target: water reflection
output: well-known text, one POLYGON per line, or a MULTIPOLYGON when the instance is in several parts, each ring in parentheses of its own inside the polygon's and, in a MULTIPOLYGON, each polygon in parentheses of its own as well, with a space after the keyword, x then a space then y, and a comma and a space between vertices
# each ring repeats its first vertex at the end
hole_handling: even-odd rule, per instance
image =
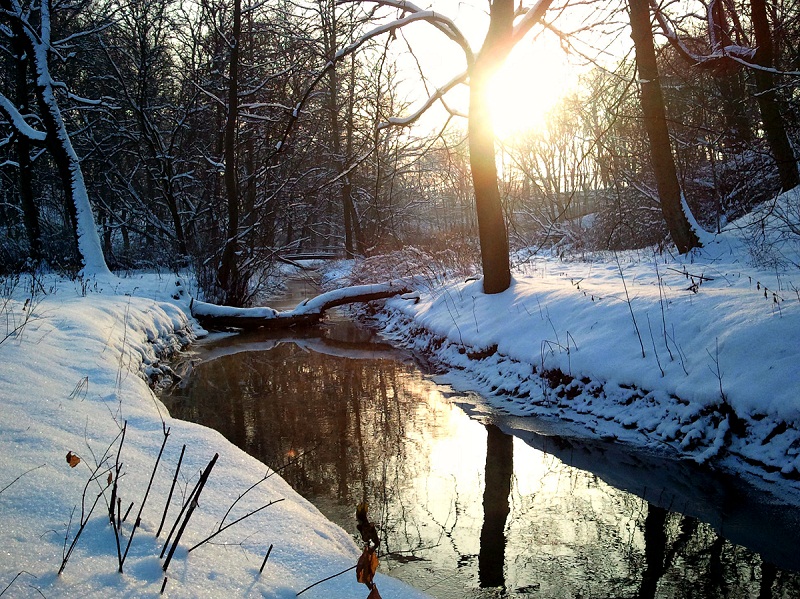
POLYGON ((355 505, 364 499, 370 503, 370 515, 379 525, 383 551, 391 553, 380 568, 438 597, 800 597, 796 549, 799 527, 792 510, 762 505, 764 498, 730 485, 730 481, 651 457, 629 454, 612 445, 586 443, 543 435, 514 420, 481 423, 468 417, 441 388, 424 377, 414 365, 386 346, 370 343, 359 330, 339 327, 294 341, 261 335, 225 340, 203 350, 207 357, 184 387, 165 399, 173 415, 215 428, 246 451, 276 469, 301 456, 280 474, 331 519, 355 534, 355 505), (719 531, 737 542, 757 549, 769 559, 721 537, 719 531))

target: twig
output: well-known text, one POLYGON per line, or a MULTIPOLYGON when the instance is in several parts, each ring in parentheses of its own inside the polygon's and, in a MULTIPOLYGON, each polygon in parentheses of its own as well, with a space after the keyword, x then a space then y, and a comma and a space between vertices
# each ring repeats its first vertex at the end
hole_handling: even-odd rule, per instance
POLYGON ((45 466, 45 464, 43 464, 32 468, 22 473, 0 490, 0 494, 1 494, 19 480, 24 476, 36 470, 45 466))
POLYGON ((93 470, 87 465, 90 470, 91 474, 84 486, 81 502, 81 513, 79 521, 79 527, 68 548, 67 543, 70 527, 72 523, 72 517, 76 508, 74 508, 67 526, 62 553, 62 562, 58 572, 58 576, 63 572, 70 557, 77 543, 101 497, 105 497, 105 491, 112 485, 109 480, 103 488, 102 483, 98 483, 100 490, 87 512, 86 507, 86 494, 91 484, 98 481, 102 476, 111 472, 111 468, 107 468, 100 472, 101 467, 105 464, 108 459, 108 454, 116 439, 123 435, 124 439, 124 428, 112 441, 106 449, 101 459, 93 470))
POLYGON ((160 554, 160 557, 163 558, 166 551, 170 544, 172 537, 184 514, 192 502, 201 482, 200 477, 198 479, 189 495, 186 502, 182 506, 180 511, 176 519, 171 528, 160 554))
POLYGON ((263 573, 263 570, 266 564, 271 552, 273 548, 273 544, 270 544, 263 561, 259 570, 259 574, 263 573))
POLYGON ((652 330, 651 323, 649 317, 649 313, 646 314, 648 325, 648 327, 650 334, 655 356, 657 364, 661 373, 662 379, 665 375, 665 372, 661 364, 652 330))
POLYGON ((718 380, 721 399, 724 404, 727 404, 727 398, 723 390, 722 382, 723 374, 720 368, 719 355, 719 348, 718 337, 715 340, 715 355, 712 355, 710 351, 706 350, 709 356, 715 364, 715 368, 713 370, 710 365, 708 367, 718 380))
POLYGON ((121 468, 120 457, 122 448, 124 441, 127 428, 127 421, 124 421, 123 427, 121 433, 121 438, 120 445, 115 457, 114 477, 109 506, 109 517, 114 533, 118 558, 118 563, 121 570, 123 560, 120 539, 121 517, 120 513, 121 509, 121 501, 118 495, 118 485, 120 477, 121 468), (115 516, 115 508, 116 510, 116 519, 115 516))
POLYGON ((213 468, 220 454, 216 453, 201 475, 197 489, 194 497, 191 501, 183 522, 176 536, 162 569, 166 572, 175 550, 186 527, 198 503, 198 499, 213 468))
POLYGON ((683 275, 687 278, 696 279, 703 281, 713 281, 713 278, 704 276, 705 275, 700 275, 688 273, 685 269, 682 271, 674 268, 668 267, 668 271, 669 270, 676 272, 683 275))
POLYGON ((160 534, 163 528, 174 490, 177 480, 183 458, 185 453, 186 445, 184 444, 182 448, 173 479, 163 512, 161 521, 157 532, 156 537, 160 536, 160 534))
MULTIPOLYGON (((126 558, 136 531, 141 524, 141 515, 149 495, 156 472, 170 433, 170 428, 163 429, 164 437, 161 447, 156 460, 143 498, 135 521, 131 530, 125 550, 119 562, 119 573, 123 572, 123 565, 126 558)), ((127 511, 124 518, 127 519, 127 511)))
POLYGON ((622 268, 616 251, 614 254, 620 275, 622 280, 627 302, 634 326, 641 348, 642 357, 645 358, 645 351, 640 332, 632 308, 632 303, 627 288, 622 268))
POLYGON ((244 515, 219 529, 203 540, 191 547, 187 552, 190 552, 207 542, 225 530, 248 517, 257 513, 264 509, 284 500, 284 497, 270 502, 244 515))
POLYGON ((674 361, 674 357, 669 347, 666 323, 664 301, 664 296, 662 286, 663 284, 658 267, 658 260, 656 257, 654 261, 657 278, 659 293, 659 298, 661 314, 662 328, 665 345, 671 361, 674 361))
POLYGON ((278 468, 266 473, 261 479, 254 483, 237 497, 237 499, 232 502, 219 524, 218 530, 221 530, 225 520, 237 503, 245 496, 259 485, 291 465, 299 461, 303 457, 309 453, 316 450, 320 444, 318 444, 305 451, 302 452, 278 468))
MULTIPOLYGON (((34 578, 38 578, 29 572, 23 570, 17 573, 5 588, 0 592, 0 596, 4 595, 5 593, 14 583, 21 575, 26 574, 34 578)), ((271 545, 270 548, 271 550, 271 545)))
POLYGON ((296 593, 296 596, 298 596, 310 589, 322 583, 337 577, 350 571, 356 569, 357 565, 348 568, 336 574, 327 577, 323 579, 318 581, 296 593))

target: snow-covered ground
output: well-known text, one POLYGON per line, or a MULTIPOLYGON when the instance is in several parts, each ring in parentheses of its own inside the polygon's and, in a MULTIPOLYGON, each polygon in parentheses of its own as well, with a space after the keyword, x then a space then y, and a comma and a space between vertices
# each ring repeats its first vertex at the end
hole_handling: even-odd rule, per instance
MULTIPOLYGON (((355 565, 361 552, 350 534, 325 519, 318 510, 294 492, 278 475, 262 480, 269 470, 210 429, 172 419, 144 378, 158 374, 165 358, 191 339, 187 295, 175 276, 142 275, 131 278, 70 282, 53 278, 6 280, 0 302, 0 472, 0 594, 10 597, 158 597, 165 577, 159 555, 184 500, 213 456, 220 454, 168 568, 164 597, 253 597, 292 598, 305 587, 355 565), (123 515, 133 505, 121 529, 121 553, 125 552, 167 429, 170 433, 120 575, 115 534, 107 515, 118 458, 120 466, 118 490, 123 515), (234 525, 191 552, 187 550, 216 530, 271 502, 277 502, 234 525), (183 445, 185 452, 163 531, 157 535, 183 445), (85 524, 60 576, 62 561, 83 520, 85 524), (67 462, 68 451, 81 459, 73 468, 67 462), (269 547, 273 547, 262 574, 258 572, 269 547), (236 499, 261 480, 240 501, 236 499), (121 429, 127 423, 121 448, 121 429)), ((351 571, 304 592, 300 597, 365 598, 370 592, 351 571)), ((395 580, 380 575, 375 579, 383 599, 425 596, 395 580)))
MULTIPOLYGON (((199 332, 188 317, 189 295, 177 277, 152 274, 72 282, 49 277, 2 280, 0 308, 0 593, 11 597, 158 596, 165 580, 160 553, 183 502, 214 455, 219 455, 167 571, 166 597, 293 597, 305 587, 355 565, 360 552, 351 535, 330 522, 275 475, 264 479, 269 470, 211 430, 172 419, 147 383, 163 371, 166 359, 199 332), (121 527, 120 552, 124 553, 140 508, 141 519, 120 574, 117 544, 107 507, 116 478, 122 514, 132 507, 121 527), (157 536, 183 446, 185 451, 163 531, 157 536), (188 549, 220 528, 274 501, 192 551, 188 549), (166 429, 170 433, 148 494, 147 490, 166 429), (78 531, 80 535, 61 575, 57 574, 78 531), (73 468, 67 462, 68 451, 81 458, 73 468), (273 547, 262 574, 258 572, 269 547, 273 547)), ((450 383, 483 391, 489 408, 516 415, 537 415, 570 421, 576 434, 595 435, 659 449, 755 476, 779 495, 800 501, 800 259, 795 232, 784 237, 786 215, 800 203, 796 192, 729 228, 701 251, 682 258, 649 252, 602 255, 582 261, 536 256, 520 260, 511 289, 493 297, 482 294, 480 279, 438 285, 389 300, 377 319, 387 336, 428 353, 448 369, 450 383)), ((301 597, 364 598, 368 592, 351 571, 309 589, 301 597)), ((382 597, 413 598, 425 595, 380 574, 376 580, 382 597)))

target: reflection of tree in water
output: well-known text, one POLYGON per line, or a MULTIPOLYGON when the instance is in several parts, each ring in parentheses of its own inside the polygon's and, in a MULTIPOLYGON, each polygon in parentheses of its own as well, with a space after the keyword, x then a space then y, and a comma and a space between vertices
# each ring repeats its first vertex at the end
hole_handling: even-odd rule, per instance
MULTIPOLYGON (((427 452, 422 433, 414 434, 414 430, 426 430, 436 426, 436 413, 418 406, 428 398, 419 383, 420 375, 409 366, 390 360, 331 360, 328 356, 304 351, 292 344, 284 344, 269 352, 246 352, 223 357, 200 365, 201 373, 191 379, 184 395, 193 397, 190 403, 177 396, 166 399, 174 416, 200 423, 218 430, 228 439, 273 468, 281 467, 294 457, 304 456, 280 473, 302 495, 334 498, 354 514, 355 504, 366 499, 373 504, 372 514, 377 518, 385 504, 409 502, 408 494, 397 493, 398 487, 408 486, 409 481, 425 477, 426 459, 414 459, 413 455, 427 452)), ((413 520, 407 518, 418 506, 400 506, 392 510, 396 518, 383 521, 383 527, 398 530, 407 538, 408 546, 393 548, 401 550, 428 543, 413 520)))
POLYGON ((528 475, 521 471, 518 456, 507 534, 506 586, 512 589, 529 589, 532 596, 563 597, 657 597, 676 598, 757 597, 761 598, 800 597, 800 577, 795 573, 785 572, 763 562, 757 554, 726 541, 708 524, 648 503, 640 498, 609 486, 592 474, 572 468, 548 454, 539 454, 540 463, 528 465, 528 475), (520 476, 527 480, 527 488, 521 489, 520 476))
POLYGON ((800 580, 796 574, 779 571, 772 565, 765 562, 756 554, 733 544, 723 538, 709 525, 691 517, 669 512, 649 503, 644 524, 645 546, 645 568, 637 596, 641 598, 662 597, 695 597, 712 598, 735 597, 758 597, 762 599, 800 596, 800 580))
MULTIPOLYGON (((473 586, 505 586, 514 597, 800 597, 798 576, 762 563, 758 555, 721 539, 711 526, 647 503, 638 497, 611 487, 594 475, 571 467, 557 458, 524 445, 491 426, 487 427, 488 455, 449 478, 434 471, 431 440, 445 424, 446 408, 434 406, 429 397, 431 387, 414 368, 393 360, 336 360, 286 343, 269 352, 238 353, 200 365, 201 373, 189 380, 190 403, 179 396, 165 398, 174 416, 213 427, 246 451, 276 469, 293 457, 304 456, 280 473, 295 489, 315 502, 326 515, 354 532, 354 506, 366 498, 373 518, 379 521, 384 551, 417 553, 437 575, 463 570, 473 586)), ((471 444, 485 448, 480 425, 471 444)), ((456 454, 450 460, 465 460, 456 454)))
POLYGON ((484 493, 483 498, 483 524, 481 529, 479 557, 479 582, 482 587, 506 587, 504 572, 506 540, 505 530, 510 509, 509 501, 513 472, 513 437, 504 433, 494 424, 487 425, 487 439, 484 493))
POLYGON ((414 401, 405 401, 408 391, 398 379, 402 365, 391 361, 347 360, 347 368, 338 367, 323 355, 303 351, 291 344, 285 344, 268 353, 248 352, 225 357, 200 365, 204 372, 190 381, 192 404, 185 403, 174 397, 169 401, 173 414, 217 429, 233 442, 274 468, 280 467, 293 457, 304 453, 302 460, 282 471, 282 476, 300 492, 338 496, 343 501, 359 502, 375 483, 366 474, 383 471, 386 460, 396 461, 407 448, 402 442, 405 425, 415 418, 414 401), (380 409, 364 410, 367 403, 380 404, 380 409))

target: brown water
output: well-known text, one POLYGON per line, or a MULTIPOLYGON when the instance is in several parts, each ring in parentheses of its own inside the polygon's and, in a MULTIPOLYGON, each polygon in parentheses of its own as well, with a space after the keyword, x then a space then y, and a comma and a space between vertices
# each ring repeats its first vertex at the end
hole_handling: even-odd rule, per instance
POLYGON ((201 344, 197 350, 202 361, 183 388, 164 398, 174 416, 209 426, 273 468, 282 468, 281 475, 332 520, 355 533, 355 505, 368 500, 371 516, 379 525, 383 553, 380 569, 440 598, 536 597, 800 597, 800 528, 795 507, 785 506, 733 479, 607 443, 594 443, 551 434, 551 424, 522 419, 493 419, 484 414, 480 398, 437 384, 408 357, 345 320, 336 319, 329 325, 292 337, 261 333, 222 338, 201 344))

